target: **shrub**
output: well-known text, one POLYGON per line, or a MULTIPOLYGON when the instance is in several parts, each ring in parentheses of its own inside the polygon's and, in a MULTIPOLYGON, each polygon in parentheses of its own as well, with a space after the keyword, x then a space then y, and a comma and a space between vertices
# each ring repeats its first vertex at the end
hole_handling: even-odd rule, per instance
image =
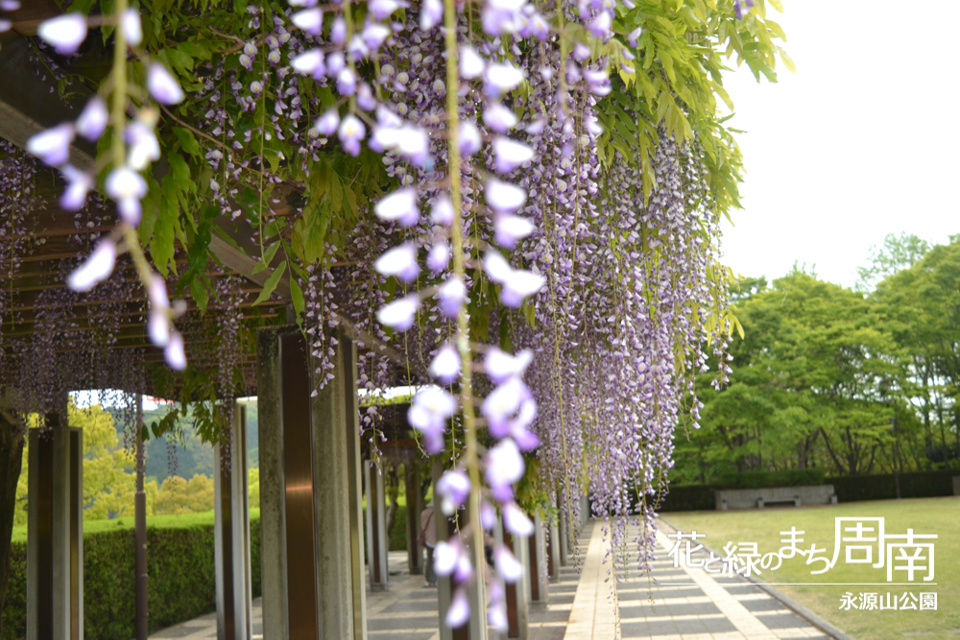
POLYGON ((725 489, 781 487, 786 486, 810 486, 824 484, 825 469, 819 468, 809 468, 778 471, 747 471, 736 473, 730 473, 722 475, 716 485, 725 489))
MULTIPOLYGON (((157 517, 148 519, 149 628, 151 632, 216 610, 213 513, 203 513, 179 518, 157 517)), ((133 519, 89 523, 84 536, 84 625, 86 637, 102 640, 128 640, 135 635, 135 557, 133 519)), ((4 640, 26 637, 26 543, 23 539, 13 541, 11 552, 10 581, 2 613, 4 640)), ((260 541, 259 512, 251 513, 252 596, 257 597, 261 594, 260 541)))
MULTIPOLYGON (((895 477, 891 474, 865 476, 844 476, 827 478, 826 482, 832 484, 840 502, 895 499, 896 495, 895 477)), ((901 497, 907 498, 953 496, 952 476, 957 472, 916 472, 899 474, 901 497)))

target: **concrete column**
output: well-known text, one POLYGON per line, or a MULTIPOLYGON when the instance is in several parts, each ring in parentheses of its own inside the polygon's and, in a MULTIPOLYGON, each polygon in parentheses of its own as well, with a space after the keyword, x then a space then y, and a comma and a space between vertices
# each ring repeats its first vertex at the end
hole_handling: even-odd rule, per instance
POLYGON ((405 488, 407 508, 406 513, 406 530, 408 561, 408 567, 410 575, 422 575, 424 571, 424 554, 423 547, 416 542, 421 530, 419 518, 424 508, 420 492, 420 475, 412 461, 405 462, 405 488))
POLYGON ((364 463, 364 481, 366 500, 366 530, 368 581, 371 591, 381 591, 388 589, 389 577, 388 554, 389 543, 386 526, 384 478, 380 470, 373 461, 364 463))
POLYGON ((568 506, 563 500, 562 492, 557 492, 558 519, 557 530, 558 536, 557 540, 558 542, 557 546, 560 567, 566 567, 568 563, 569 533, 569 520, 568 515, 565 510, 568 506))
POLYGON ((525 558, 526 562, 525 566, 528 578, 527 585, 527 593, 528 601, 532 604, 544 604, 548 603, 549 584, 544 578, 547 573, 547 560, 543 521, 539 514, 534 514, 534 535, 527 538, 527 545, 528 549, 525 558))
POLYGON ((589 490, 583 490, 580 500, 580 526, 581 530, 584 528, 592 515, 590 511, 589 490))
POLYGON ((30 430, 28 470, 28 491, 30 498, 28 506, 27 584, 27 640, 83 640, 83 628, 82 441, 82 430, 60 426, 56 413, 47 416, 47 432, 41 435, 37 429, 30 430))
POLYGON ((560 578, 560 568, 562 565, 560 559, 560 554, 559 533, 557 523, 555 520, 549 527, 549 534, 547 538, 546 548, 549 582, 554 583, 558 582, 560 578))
MULTIPOLYGON (((438 499, 435 494, 435 488, 444 470, 443 464, 439 458, 434 458, 432 462, 431 471, 432 485, 434 489, 434 496, 433 500, 434 510, 433 525, 435 529, 435 538, 438 543, 449 539, 451 532, 450 524, 445 516, 440 512, 438 499)), ((445 625, 444 619, 452 600, 452 591, 451 578, 437 576, 437 585, 440 640, 454 640, 453 631, 445 625)))
MULTIPOLYGON (((525 568, 523 577, 516 583, 505 585, 508 628, 507 638, 517 638, 521 640, 527 640, 529 636, 528 609, 528 594, 530 587, 531 573, 529 559, 529 548, 528 539, 513 536, 510 532, 503 528, 501 521, 498 525, 503 544, 512 551, 518 560, 525 568)), ((534 540, 534 535, 529 538, 534 540)))
POLYGON ((257 359, 260 427, 261 545, 264 637, 274 639, 366 639, 365 593, 362 563, 360 450, 356 389, 356 353, 354 344, 343 332, 336 333, 333 379, 311 400, 315 379, 311 374, 304 337, 296 326, 262 328, 259 334, 257 359))
POLYGON ((229 451, 225 454, 219 444, 214 447, 215 475, 215 535, 216 591, 218 629, 218 640, 250 640, 252 636, 252 600, 248 493, 246 407, 236 403, 233 413, 229 451))

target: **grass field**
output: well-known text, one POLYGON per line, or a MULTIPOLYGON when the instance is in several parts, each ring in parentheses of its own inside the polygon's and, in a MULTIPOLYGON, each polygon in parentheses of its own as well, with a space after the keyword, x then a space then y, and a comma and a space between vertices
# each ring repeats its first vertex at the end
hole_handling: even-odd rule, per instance
MULTIPOLYGON (((835 517, 884 517, 885 535, 902 535, 912 528, 915 534, 936 534, 934 562, 935 574, 932 582, 923 582, 926 571, 916 573, 913 584, 887 586, 887 568, 873 568, 867 564, 845 564, 843 551, 834 567, 819 576, 809 573, 822 569, 822 562, 807 567, 803 558, 786 559, 777 571, 764 571, 760 577, 858 640, 883 640, 908 637, 935 638, 960 638, 960 497, 850 503, 833 506, 796 508, 772 508, 750 511, 669 513, 663 519, 686 532, 693 530, 708 535, 703 541, 720 556, 727 542, 757 542, 760 555, 783 548, 781 532, 793 527, 806 533, 798 547, 809 550, 811 543, 826 550, 818 556, 834 557, 835 517), (841 598, 848 591, 855 597, 865 592, 901 596, 905 593, 937 592, 938 610, 840 610, 841 598), (789 586, 775 583, 815 583, 827 585, 789 586), (871 586, 851 585, 841 583, 885 583, 871 586)), ((905 573, 897 572, 893 582, 908 582, 905 573)))

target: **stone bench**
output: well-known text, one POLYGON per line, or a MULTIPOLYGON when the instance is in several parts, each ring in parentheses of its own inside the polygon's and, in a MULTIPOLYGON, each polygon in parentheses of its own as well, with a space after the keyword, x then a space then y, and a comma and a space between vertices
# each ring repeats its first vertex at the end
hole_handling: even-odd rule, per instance
POLYGON ((833 485, 819 485, 815 486, 782 487, 745 489, 716 490, 716 510, 726 510, 732 508, 757 508, 761 509, 772 504, 791 504, 799 508, 803 504, 837 504, 837 498, 833 485))

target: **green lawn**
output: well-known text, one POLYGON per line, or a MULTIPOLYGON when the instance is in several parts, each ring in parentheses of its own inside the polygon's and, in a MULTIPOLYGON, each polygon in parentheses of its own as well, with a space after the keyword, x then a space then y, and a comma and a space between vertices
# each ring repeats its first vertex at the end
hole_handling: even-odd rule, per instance
MULTIPOLYGON (((960 512, 960 497, 947 497, 852 503, 833 506, 801 508, 778 508, 750 511, 671 513, 663 515, 665 521, 685 531, 695 530, 708 535, 703 541, 720 556, 727 542, 756 542, 761 555, 783 547, 780 532, 792 528, 806 532, 799 547, 809 549, 812 542, 827 551, 818 555, 833 557, 836 517, 885 517, 885 534, 903 535, 911 527, 915 534, 936 534, 940 537, 935 541, 935 586, 923 582, 924 571, 917 574, 913 585, 842 586, 838 583, 886 582, 886 568, 875 569, 867 565, 845 564, 843 550, 835 567, 820 575, 811 575, 810 571, 822 569, 822 564, 806 566, 803 558, 784 560, 780 570, 763 572, 761 578, 771 583, 821 582, 827 586, 775 586, 858 640, 890 639, 911 636, 941 638, 960 638, 960 512), (885 594, 936 592, 938 596, 938 611, 840 610, 841 596, 849 591, 856 597, 863 592, 885 594)), ((906 576, 895 577, 894 582, 907 582, 906 576)))

